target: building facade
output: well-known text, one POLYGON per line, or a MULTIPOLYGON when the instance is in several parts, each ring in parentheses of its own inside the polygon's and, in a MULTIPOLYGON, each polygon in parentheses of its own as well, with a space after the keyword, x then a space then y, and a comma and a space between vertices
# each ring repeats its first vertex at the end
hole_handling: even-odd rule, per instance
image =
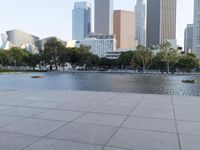
POLYGON ((165 40, 170 39, 176 39, 176 14, 177 0, 147 0, 147 28, 146 43, 147 47, 153 47, 151 46, 162 44, 165 40))
POLYGON ((145 0, 137 0, 137 2, 135 8, 135 21, 136 35, 135 39, 137 40, 139 45, 143 45, 146 46, 146 5, 144 1, 145 0))
POLYGON ((7 36, 7 40, 13 44, 13 45, 17 47, 21 47, 21 45, 26 44, 33 44, 37 41, 40 40, 38 39, 40 38, 33 35, 22 31, 17 29, 13 30, 11 30, 6 32, 7 36))
POLYGON ((74 7, 74 9, 72 11, 72 36, 73 40, 83 40, 91 31, 91 6, 88 2, 84 1, 82 2, 75 2, 74 7))
POLYGON ((81 45, 90 47, 90 51, 94 54, 101 58, 105 57, 107 52, 116 51, 116 40, 111 38, 112 39, 104 39, 90 38, 86 38, 86 39, 79 41, 77 41, 77 47, 80 47, 81 45))
POLYGON ((39 51, 43 51, 45 48, 45 44, 50 40, 55 39, 60 42, 65 46, 68 44, 64 41, 56 37, 46 37, 48 38, 41 39, 35 42, 37 43, 35 44, 37 48, 39 51))
POLYGON ((17 29, 15 29, 13 30, 7 31, 6 34, 2 34, 2 37, 3 41, 2 48, 8 50, 13 47, 19 47, 24 49, 28 49, 27 50, 32 52, 33 53, 38 53, 38 51, 36 45, 35 45, 36 43, 39 39, 39 37, 33 35, 22 31, 17 29))
POLYGON ((94 15, 95 19, 94 17, 94 29, 95 33, 99 33, 105 35, 109 35, 113 34, 113 0, 94 0, 94 6, 95 10, 94 15))
POLYGON ((194 0, 194 18, 193 33, 193 43, 192 52, 197 55, 198 58, 200 58, 200 14, 199 16, 200 12, 200 0, 194 0))
POLYGON ((187 54, 188 53, 192 52, 193 47, 192 49, 193 45, 193 24, 188 24, 185 30, 184 35, 184 50, 187 54))
POLYGON ((136 47, 135 36, 135 13, 130 11, 120 10, 115 10, 114 13, 114 33, 116 40, 117 44, 117 48, 126 49, 130 48, 131 49, 135 48, 136 47))

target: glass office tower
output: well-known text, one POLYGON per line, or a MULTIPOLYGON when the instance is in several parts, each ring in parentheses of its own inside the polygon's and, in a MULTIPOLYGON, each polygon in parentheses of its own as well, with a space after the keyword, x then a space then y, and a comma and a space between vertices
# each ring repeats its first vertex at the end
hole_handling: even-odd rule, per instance
POLYGON ((72 11, 72 36, 73 40, 83 40, 91 31, 91 4, 85 1, 81 1, 83 2, 76 2, 74 5, 74 9, 72 11))

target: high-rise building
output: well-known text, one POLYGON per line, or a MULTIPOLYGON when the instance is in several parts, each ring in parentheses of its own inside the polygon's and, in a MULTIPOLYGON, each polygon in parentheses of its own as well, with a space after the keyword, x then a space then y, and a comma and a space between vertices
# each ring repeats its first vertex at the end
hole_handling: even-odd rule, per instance
POLYGON ((114 13, 114 34, 116 38, 117 44, 117 48, 124 49, 132 49, 136 47, 135 36, 135 13, 130 11, 122 10, 115 10, 114 13))
POLYGON ((177 0, 147 0, 147 32, 146 43, 147 47, 152 47, 152 46, 161 44, 165 41, 169 39, 176 39, 176 12, 177 0))
POLYGON ((113 34, 113 0, 95 0, 94 6, 95 10, 94 15, 95 16, 94 23, 94 29, 95 33, 99 33, 105 35, 109 35, 113 34))
POLYGON ((191 52, 192 52, 193 42, 193 24, 188 24, 185 30, 184 35, 184 50, 186 53, 191 52))
POLYGON ((137 0, 137 2, 135 8, 135 23, 136 31, 136 35, 135 39, 137 40, 139 45, 144 45, 145 47, 146 43, 146 6, 144 2, 144 0, 137 0))
POLYGON ((200 16, 199 18, 200 10, 200 0, 194 0, 194 17, 193 32, 193 43, 192 52, 197 55, 198 58, 200 58, 200 16))
POLYGON ((72 11, 72 26, 73 30, 72 33, 72 38, 75 40, 81 40, 85 38, 91 31, 91 5, 89 3, 85 1, 80 1, 82 2, 76 2, 74 5, 74 9, 72 11))

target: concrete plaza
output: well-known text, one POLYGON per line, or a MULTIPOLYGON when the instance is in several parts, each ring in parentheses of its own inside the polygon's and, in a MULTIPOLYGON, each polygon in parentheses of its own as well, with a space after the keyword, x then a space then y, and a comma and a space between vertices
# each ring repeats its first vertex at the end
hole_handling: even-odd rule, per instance
POLYGON ((200 97, 174 96, 154 95, 144 94, 116 93, 104 92, 74 91, 33 91, 11 90, 0 90, 0 150, 200 150, 200 97))

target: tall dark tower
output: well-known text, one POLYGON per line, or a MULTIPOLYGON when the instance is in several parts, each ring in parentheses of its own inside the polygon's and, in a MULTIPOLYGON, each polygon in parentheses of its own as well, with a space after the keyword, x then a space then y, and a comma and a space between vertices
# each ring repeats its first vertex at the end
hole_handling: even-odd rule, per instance
POLYGON ((176 39, 176 14, 177 0, 147 0, 147 40, 146 38, 147 47, 151 47, 154 45, 158 45, 162 43, 166 40, 176 39))
POLYGON ((95 20, 94 18, 95 22, 94 27, 95 33, 97 33, 105 35, 109 35, 113 34, 113 0, 95 0, 94 2, 95 11, 94 16, 95 14, 95 20))

